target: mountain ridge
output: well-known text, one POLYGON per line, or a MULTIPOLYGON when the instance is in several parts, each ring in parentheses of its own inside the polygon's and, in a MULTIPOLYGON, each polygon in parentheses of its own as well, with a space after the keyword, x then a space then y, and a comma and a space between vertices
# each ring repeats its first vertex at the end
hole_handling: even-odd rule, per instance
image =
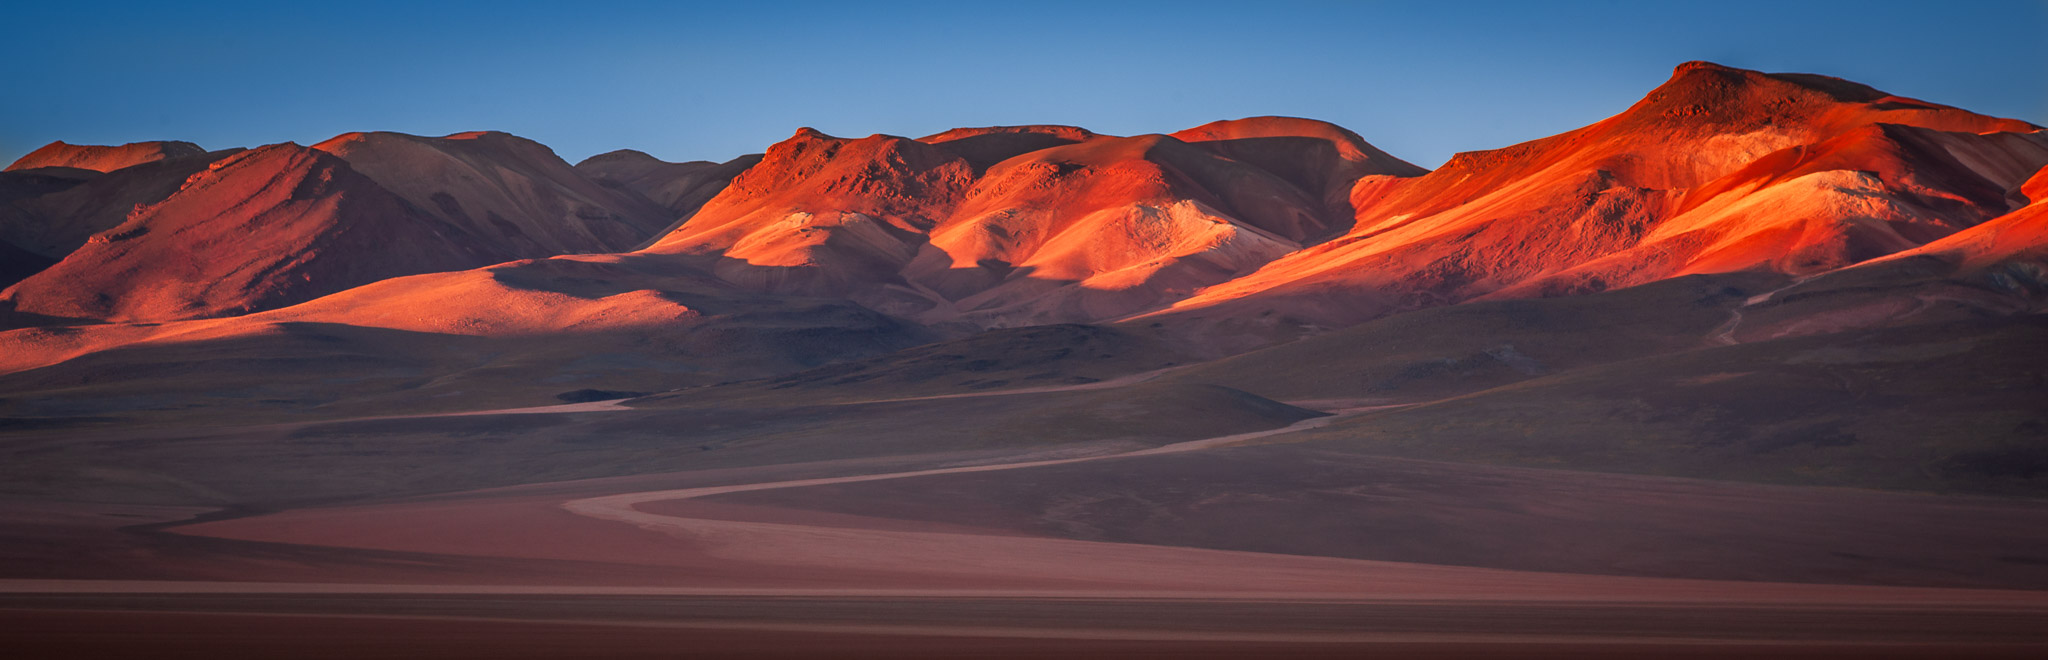
MULTIPOLYGON (((760 377, 996 328, 1106 323, 1195 360, 1233 355, 1404 313, 1477 301, 1544 300, 1691 277, 1783 278, 1783 297, 1733 310, 1752 319, 1717 334, 1731 341, 2032 312, 2043 298, 2039 217, 2048 134, 2030 124, 1899 97, 1827 76, 1762 73, 1692 62, 1624 112, 1571 132, 1459 157, 1432 172, 1396 158, 1336 124, 1286 116, 1224 120, 1169 133, 1117 136, 1057 124, 960 128, 916 139, 885 135, 841 139, 805 127, 760 154, 722 163, 670 163, 627 149, 568 164, 540 143, 489 130, 436 137, 350 132, 308 147, 282 145, 149 162, 106 173, 45 168, 1 174, 0 239, 57 263, 22 262, 23 279, 0 294, 7 372, 38 369, 117 349, 266 336, 281 323, 350 325, 481 343, 562 337, 548 361, 581 344, 650 356, 636 390, 665 378, 681 385, 760 377), (795 336, 849 349, 843 355, 776 343, 795 336), (711 348, 710 336, 762 353, 755 360, 711 348), (276 239, 252 251, 248 235, 276 239)), ((524 370, 526 343, 500 354, 524 370)))

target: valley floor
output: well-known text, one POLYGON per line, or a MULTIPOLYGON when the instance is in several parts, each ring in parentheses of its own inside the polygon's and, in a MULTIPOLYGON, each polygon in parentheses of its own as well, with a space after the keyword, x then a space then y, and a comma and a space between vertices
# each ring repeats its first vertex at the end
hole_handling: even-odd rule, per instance
MULTIPOLYGON (((11 579, 0 580, 0 646, 11 657, 83 657, 88 655, 357 657, 394 651, 430 657, 802 657, 820 655, 886 657, 1352 657, 1367 652, 1419 657, 2032 657, 2048 650, 2048 591, 1924 586, 1910 567, 1797 581, 1674 578, 1639 566, 1634 575, 1503 568, 1506 557, 1558 552, 1555 538, 1529 538, 1527 549, 1500 548, 1493 562, 1453 556, 1465 565, 1227 549, 1244 540, 1188 538, 1149 542, 1080 539, 996 511, 1035 487, 1116 479, 1062 472, 1089 469, 1172 476, 1217 456, 1246 465, 1272 461, 1287 434, 1379 408, 1358 407, 1276 428, 1119 452, 1092 445, 1022 450, 1003 456, 933 453, 557 482, 249 515, 190 508, 15 504, 8 511, 15 532, 11 579), (929 495, 924 506, 905 506, 904 489, 929 495), (963 497, 962 482, 987 488, 963 497)), ((1844 498, 1910 520, 1931 514, 2028 524, 2048 517, 2048 505, 2008 500, 1933 497, 1837 489, 1750 485, 1388 459, 1467 495, 1465 520, 1483 525, 1487 490, 1512 472, 1527 507, 1559 504, 1545 493, 1563 482, 1638 515, 1662 507, 1700 535, 1727 519, 1754 518, 1768 526, 1803 508, 1821 515, 1844 498), (1768 491, 1747 499, 1714 492, 1711 506, 1685 505, 1705 488, 1768 491)), ((1802 546, 1840 537, 1845 529, 1818 527, 1739 539, 1799 562, 1802 546)), ((1598 558, 1628 533, 1580 538, 1578 552, 1598 558)), ((1940 548, 1870 548, 1880 561, 1901 553, 1943 560, 1940 548)), ((1696 573, 1675 550, 1666 574, 1696 573)), ((1234 496, 1220 487, 1193 497, 1214 503, 1234 496)), ((1302 518, 1300 535, 1314 535, 1316 521, 1302 518)), ((583 403, 558 412, 603 410, 583 403)))

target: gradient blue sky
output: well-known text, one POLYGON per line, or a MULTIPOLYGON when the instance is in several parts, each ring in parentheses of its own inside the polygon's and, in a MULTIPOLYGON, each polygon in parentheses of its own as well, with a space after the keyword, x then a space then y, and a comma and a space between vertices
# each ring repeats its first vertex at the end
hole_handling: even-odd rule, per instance
POLYGON ((0 164, 54 139, 87 144, 182 138, 212 148, 292 141, 309 144, 348 130, 389 130, 431 135, 481 129, 505 130, 547 143, 571 161, 616 148, 636 148, 669 160, 723 159, 762 149, 805 125, 845 137, 885 133, 916 137, 956 126, 1062 122, 1114 134, 1166 132, 1222 118, 1277 114, 1333 120, 1402 158, 1433 167, 1458 151, 1494 148, 1571 129, 1620 111, 1667 78, 1673 65, 1698 58, 1749 68, 1834 74, 1903 95, 2048 124, 2048 2, 1583 2, 1577 3, 1105 2, 1081 3, 629 3, 305 3, 5 2, 0 17, 0 164))

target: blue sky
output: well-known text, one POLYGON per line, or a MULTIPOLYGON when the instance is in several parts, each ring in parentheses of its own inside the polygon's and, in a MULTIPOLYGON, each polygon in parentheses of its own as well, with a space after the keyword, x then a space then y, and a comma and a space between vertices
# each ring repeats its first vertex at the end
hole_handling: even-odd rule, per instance
POLYGON ((1316 117, 1342 124, 1398 156, 1433 167, 1457 151, 1494 148, 1575 128, 1618 112, 1668 77, 1672 65, 1699 58, 1747 68, 1832 74, 1907 96, 2048 124, 2048 2, 1582 2, 1578 3, 1116 2, 1081 3, 717 3, 294 3, 0 2, 0 163, 57 138, 80 144, 180 138, 213 148, 296 141, 306 145, 348 130, 389 130, 431 135, 483 129, 503 130, 545 142, 571 161, 612 149, 633 147, 669 160, 724 159, 764 148, 806 125, 837 135, 923 135, 958 126, 1065 122, 1112 134, 1167 132, 1217 119, 1270 114, 1316 117))

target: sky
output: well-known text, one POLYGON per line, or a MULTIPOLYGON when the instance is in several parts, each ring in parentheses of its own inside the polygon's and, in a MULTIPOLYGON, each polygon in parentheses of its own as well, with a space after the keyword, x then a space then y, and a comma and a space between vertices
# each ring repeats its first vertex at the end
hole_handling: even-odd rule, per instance
POLYGON ((2048 125, 2048 0, 1913 2, 1289 2, 1033 2, 1025 3, 581 2, 15 2, 0 2, 0 163, 57 139, 87 145, 178 138, 212 149, 292 141, 308 145, 343 132, 379 129, 434 136, 472 130, 502 130, 544 142, 571 162, 613 149, 634 148, 668 160, 722 160, 762 150, 805 126, 848 138, 878 133, 916 137, 955 127, 1034 123, 1072 124, 1109 134, 1165 133, 1216 120, 1262 115, 1308 116, 1341 124, 1395 155, 1432 168, 1459 151, 1497 148, 1576 128, 1621 111, 1668 78, 1673 65, 1702 59, 1755 70, 1819 73, 1847 78, 1898 94, 2048 125))

